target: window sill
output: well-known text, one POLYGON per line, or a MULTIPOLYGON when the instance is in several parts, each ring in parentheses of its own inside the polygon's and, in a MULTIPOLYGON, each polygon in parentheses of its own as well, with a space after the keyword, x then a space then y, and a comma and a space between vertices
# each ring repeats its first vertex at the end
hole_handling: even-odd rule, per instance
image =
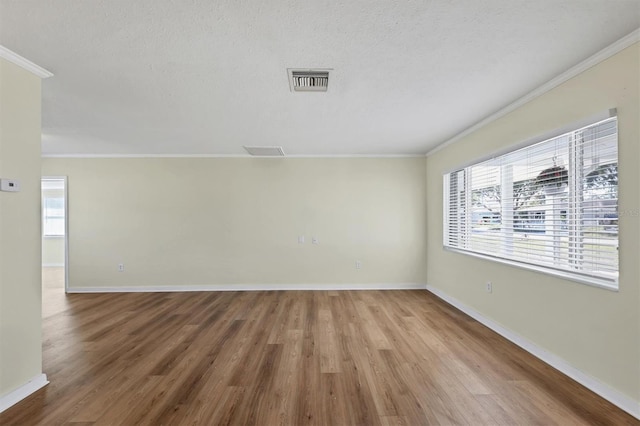
POLYGON ((533 265, 512 260, 505 259, 483 254, 473 252, 461 249, 443 246, 445 250, 495 262, 523 269, 541 273, 591 286, 605 289, 610 291, 619 292, 618 281, 613 281, 592 277, 588 277, 564 271, 557 270, 541 266, 533 265))

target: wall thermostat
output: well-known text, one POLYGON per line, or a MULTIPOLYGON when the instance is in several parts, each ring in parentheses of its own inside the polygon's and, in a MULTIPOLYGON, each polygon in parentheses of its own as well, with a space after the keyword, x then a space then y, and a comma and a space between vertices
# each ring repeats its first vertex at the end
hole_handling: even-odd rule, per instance
POLYGON ((0 179, 0 190, 6 192, 19 192, 20 190, 20 183, 18 180, 12 179, 0 179))

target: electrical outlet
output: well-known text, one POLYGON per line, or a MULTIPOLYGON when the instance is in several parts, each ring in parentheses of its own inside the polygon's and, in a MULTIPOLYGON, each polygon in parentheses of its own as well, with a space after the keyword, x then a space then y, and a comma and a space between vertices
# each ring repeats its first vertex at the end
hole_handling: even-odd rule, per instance
POLYGON ((356 260, 355 264, 355 268, 357 269, 361 269, 362 265, 361 261, 357 260, 356 260))
POLYGON ((492 283, 491 281, 487 281, 486 284, 486 292, 488 293, 492 293, 492 283))
POLYGON ((124 272, 124 265, 125 264, 121 263, 119 264, 118 265, 118 271, 120 272, 124 272))
POLYGON ((299 236, 298 237, 298 243, 300 244, 304 244, 305 242, 305 236, 303 235, 299 236))
POLYGON ((312 237, 312 244, 317 244, 315 245, 319 244, 318 238, 316 237, 312 237))

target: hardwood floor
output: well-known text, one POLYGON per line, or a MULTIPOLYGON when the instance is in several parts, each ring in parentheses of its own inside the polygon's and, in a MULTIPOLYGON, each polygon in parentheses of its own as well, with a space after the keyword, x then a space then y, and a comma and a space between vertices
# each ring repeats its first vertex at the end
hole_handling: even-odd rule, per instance
POLYGON ((129 425, 235 424, 278 425, 332 424, 401 425, 442 424, 498 425, 639 424, 638 421, 426 291, 318 291, 103 294, 63 294, 63 289, 44 286, 44 370, 52 383, 0 415, 0 425, 62 424, 129 425))

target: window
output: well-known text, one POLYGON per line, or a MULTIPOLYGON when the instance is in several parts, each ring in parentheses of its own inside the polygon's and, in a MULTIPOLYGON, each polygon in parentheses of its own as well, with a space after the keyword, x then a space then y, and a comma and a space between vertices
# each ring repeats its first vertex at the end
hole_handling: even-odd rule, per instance
POLYGON ((449 248, 610 288, 617 288, 618 276, 618 180, 617 117, 612 117, 599 122, 464 168, 445 175, 444 247, 449 248))
POLYGON ((43 197, 43 236, 65 236, 65 231, 64 202, 64 197, 43 197))

